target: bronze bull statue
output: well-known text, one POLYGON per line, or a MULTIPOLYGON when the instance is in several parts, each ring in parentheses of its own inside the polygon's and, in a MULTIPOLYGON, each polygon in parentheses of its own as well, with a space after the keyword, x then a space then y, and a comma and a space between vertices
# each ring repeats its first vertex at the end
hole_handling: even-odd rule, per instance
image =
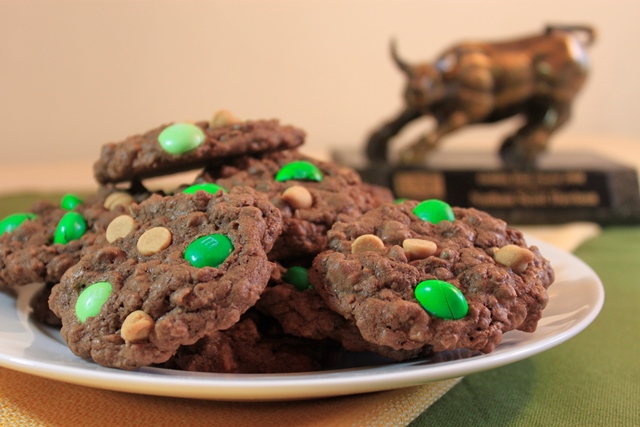
POLYGON ((524 125, 504 141, 500 149, 501 156, 508 163, 533 164, 540 153, 546 149, 551 135, 568 121, 572 102, 586 80, 589 65, 585 49, 594 42, 595 30, 586 26, 548 26, 542 34, 498 43, 469 42, 456 45, 444 52, 433 64, 425 63, 410 65, 399 57, 395 43, 391 43, 391 54, 396 64, 408 79, 405 94, 406 107, 398 116, 373 133, 367 143, 367 155, 373 162, 386 161, 388 141, 408 123, 425 115, 434 117, 436 127, 423 135, 417 142, 400 152, 400 162, 407 164, 423 164, 429 153, 435 148, 442 137, 470 124, 494 122, 517 115, 524 116, 524 125))

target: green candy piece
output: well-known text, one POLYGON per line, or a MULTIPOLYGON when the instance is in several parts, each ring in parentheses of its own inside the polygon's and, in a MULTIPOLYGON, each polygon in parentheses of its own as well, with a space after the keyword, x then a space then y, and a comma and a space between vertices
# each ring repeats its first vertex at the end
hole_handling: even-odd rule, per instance
POLYGON ((193 150, 202 144, 206 138, 204 131, 199 127, 190 123, 179 123, 168 126, 158 135, 158 142, 165 151, 171 154, 177 155, 186 153, 193 150))
POLYGON ((36 215, 32 213, 17 213, 9 215, 0 221, 0 235, 13 232, 17 228, 23 223, 28 220, 32 220, 36 218, 36 215))
POLYGON ((458 288, 451 284, 440 280, 426 280, 417 285, 414 292, 416 298, 421 305, 430 315, 449 320, 455 320, 460 319, 466 316, 468 312, 468 304, 464 295, 458 288))
POLYGON ((87 229, 87 225, 85 219, 78 212, 68 212, 62 217, 57 226, 54 236, 54 244, 65 244, 73 240, 77 240, 83 236, 87 229))
POLYGON ((294 161, 283 166, 277 174, 274 180, 281 182, 291 180, 304 180, 321 182, 323 178, 322 172, 313 164, 307 161, 294 161))
POLYGON ((223 263, 226 259, 233 251, 234 247, 231 241, 227 236, 220 234, 210 234, 212 235, 203 236, 190 243, 184 252, 184 257, 192 266, 200 268, 208 266, 211 267, 216 267, 223 263))
POLYGON ((73 194, 67 194, 62 197, 60 207, 66 210, 72 210, 77 206, 83 202, 79 197, 73 194))
POLYGON ((97 282, 84 289, 80 294, 77 300, 75 307, 76 314, 82 324, 85 322, 87 318, 97 316, 101 309, 113 291, 112 285, 108 282, 97 282))
POLYGON ((300 291, 303 291, 307 289, 312 289, 311 285, 308 278, 308 271, 306 268, 298 266, 293 266, 288 269, 283 276, 283 280, 288 283, 293 285, 297 289, 300 291))
POLYGON ((224 193, 226 191, 224 188, 218 185, 211 183, 203 183, 199 184, 195 184, 184 189, 182 193, 190 194, 194 194, 198 191, 203 191, 207 192, 211 194, 215 194, 218 190, 222 189, 224 193))
POLYGON ((450 205, 440 200, 435 199, 431 199, 420 202, 413 210, 413 213, 421 219, 435 224, 445 220, 450 221, 454 221, 455 217, 454 213, 450 205))

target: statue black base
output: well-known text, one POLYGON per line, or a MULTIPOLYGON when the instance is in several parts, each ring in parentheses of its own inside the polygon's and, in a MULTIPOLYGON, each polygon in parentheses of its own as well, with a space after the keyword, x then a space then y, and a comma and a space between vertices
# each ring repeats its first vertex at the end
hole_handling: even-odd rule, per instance
POLYGON ((422 167, 367 163, 356 153, 336 152, 333 157, 335 161, 355 168, 366 182, 385 186, 391 189, 396 197, 420 200, 435 198, 443 200, 454 206, 475 207, 514 224, 557 224, 575 221, 592 221, 603 225, 616 224, 640 224, 640 193, 637 174, 634 169, 590 152, 553 152, 541 154, 534 167, 520 168, 506 166, 497 153, 487 152, 442 152, 433 152, 428 161, 422 167))

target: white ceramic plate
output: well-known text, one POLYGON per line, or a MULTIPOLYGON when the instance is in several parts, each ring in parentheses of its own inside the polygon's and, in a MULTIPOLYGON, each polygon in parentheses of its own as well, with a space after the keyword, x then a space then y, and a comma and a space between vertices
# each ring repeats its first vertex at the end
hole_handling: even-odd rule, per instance
POLYGON ((179 397, 240 401, 292 400, 344 395, 394 389, 462 376, 494 368, 524 359, 558 345, 578 334, 596 318, 604 302, 604 289, 597 275, 585 264, 573 255, 529 237, 529 243, 538 245, 545 256, 551 261, 556 273, 556 282, 549 288, 550 300, 536 331, 530 334, 514 331, 505 334, 503 341, 492 353, 485 355, 462 351, 445 353, 433 358, 381 364, 379 360, 364 358, 357 363, 365 366, 313 373, 260 375, 192 373, 154 368, 145 368, 131 372, 101 367, 89 361, 79 359, 69 351, 56 330, 40 326, 31 319, 28 301, 38 287, 34 285, 24 287, 17 299, 6 293, 0 293, 0 366, 35 375, 90 387, 135 393, 179 397))

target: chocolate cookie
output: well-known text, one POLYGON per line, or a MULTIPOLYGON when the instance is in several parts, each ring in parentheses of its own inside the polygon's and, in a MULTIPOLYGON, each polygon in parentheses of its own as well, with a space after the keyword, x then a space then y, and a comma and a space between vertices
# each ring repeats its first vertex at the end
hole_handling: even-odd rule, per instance
POLYGON ((163 367, 167 368, 203 372, 232 373, 282 373, 307 372, 321 370, 326 364, 331 352, 336 346, 326 341, 311 340, 287 335, 273 325, 273 320, 260 315, 251 309, 237 324, 224 331, 217 331, 203 338, 194 345, 181 347, 177 352, 163 367))
POLYGON ((213 126, 208 122, 188 123, 178 123, 160 126, 141 135, 134 135, 119 143, 105 144, 102 148, 99 160, 94 164, 94 176, 99 183, 114 183, 170 174, 203 167, 214 160, 227 159, 238 155, 251 154, 296 147, 302 144, 305 136, 303 131, 291 126, 282 126, 275 120, 260 120, 228 124, 221 126, 213 126))
POLYGON ((307 269, 297 266, 286 269, 280 265, 274 272, 268 286, 257 303, 256 308, 279 322, 285 333, 314 340, 323 340, 329 338, 342 344, 345 349, 354 352, 372 352, 382 356, 396 360, 403 360, 428 353, 429 348, 408 350, 400 349, 395 349, 365 341, 353 320, 349 320, 328 308, 322 299, 304 277, 307 269))
POLYGON ((314 256, 327 248, 327 232, 336 220, 349 221, 379 205, 394 200, 389 189, 363 184, 357 172, 349 168, 311 158, 300 153, 296 149, 265 154, 259 157, 245 156, 224 163, 211 165, 196 181, 201 182, 213 182, 227 189, 239 186, 248 186, 267 194, 271 202, 281 211, 283 219, 283 232, 269 255, 271 260, 283 260, 301 257, 314 256))
POLYGON ((0 232, 0 287, 16 287, 31 283, 57 283, 66 270, 79 261, 80 257, 87 249, 104 241, 104 233, 111 220, 125 210, 124 206, 115 199, 128 197, 128 204, 134 201, 126 192, 98 194, 90 197, 84 202, 72 195, 65 196, 59 205, 46 201, 37 202, 29 212, 13 214, 3 220, 0 232))
POLYGON ((309 277, 311 283, 329 307, 348 319, 353 319, 365 340, 396 349, 415 349, 431 346, 436 352, 461 348, 490 352, 501 342, 503 333, 516 329, 528 332, 534 331, 548 300, 546 289, 554 280, 553 270, 536 247, 527 247, 521 233, 507 226, 505 222, 475 209, 452 208, 439 201, 408 201, 395 205, 384 205, 351 222, 337 222, 329 233, 330 249, 315 258, 309 277))
POLYGON ((57 317, 49 307, 48 302, 54 284, 49 283, 35 293, 29 303, 32 310, 32 315, 35 320, 43 324, 50 326, 57 327, 61 327, 61 321, 59 317, 57 317))
POLYGON ((279 211, 263 195, 248 188, 234 188, 227 193, 220 191, 214 194, 199 190, 194 194, 181 193, 171 196, 154 195, 138 205, 131 205, 129 214, 119 216, 110 223, 105 233, 108 245, 97 247, 66 272, 59 284, 54 287, 49 302, 51 308, 62 320, 61 333, 71 350, 80 357, 91 358, 100 365, 126 369, 166 362, 181 345, 191 345, 205 336, 233 326, 247 309, 254 305, 267 283, 273 268, 266 255, 281 231, 281 217, 279 211))

